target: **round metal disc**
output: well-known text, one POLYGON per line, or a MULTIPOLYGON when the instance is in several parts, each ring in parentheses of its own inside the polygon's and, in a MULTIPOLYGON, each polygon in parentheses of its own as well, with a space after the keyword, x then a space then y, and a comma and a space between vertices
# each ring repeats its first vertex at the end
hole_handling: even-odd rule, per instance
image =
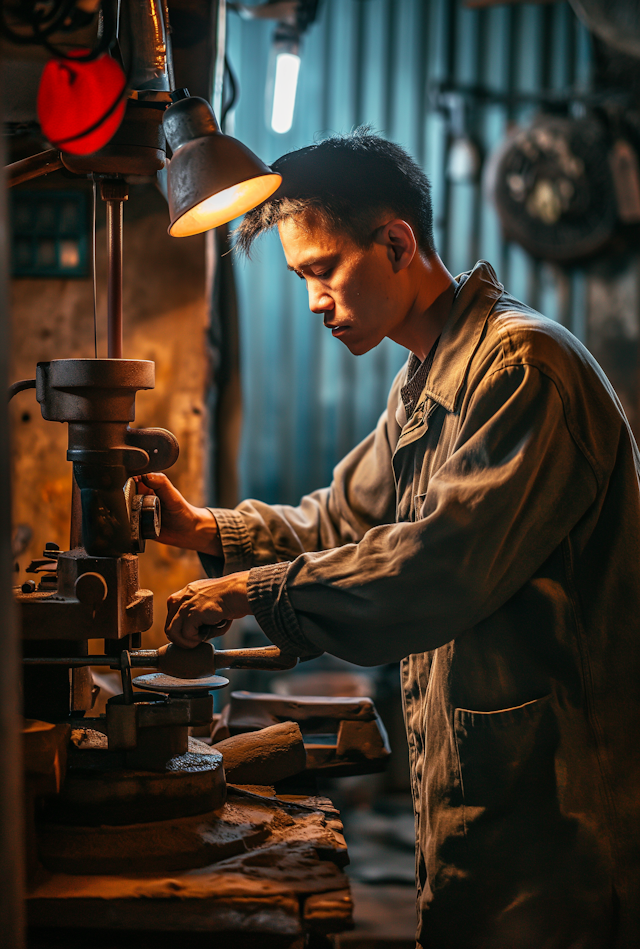
POLYGON ((224 677, 216 675, 200 678, 183 679, 159 673, 151 673, 134 678, 131 683, 140 689, 156 691, 164 693, 182 693, 198 691, 210 691, 222 688, 228 685, 229 681, 224 677))

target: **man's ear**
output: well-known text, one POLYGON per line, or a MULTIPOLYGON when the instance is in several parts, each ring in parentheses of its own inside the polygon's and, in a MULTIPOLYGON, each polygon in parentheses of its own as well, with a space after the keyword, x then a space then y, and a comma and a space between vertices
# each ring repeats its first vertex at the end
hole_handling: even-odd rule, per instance
POLYGON ((381 227, 378 232, 377 241, 386 246, 388 258, 392 265, 395 273, 408 267, 415 255, 417 248, 417 242, 412 227, 405 221, 401 219, 393 219, 381 227))

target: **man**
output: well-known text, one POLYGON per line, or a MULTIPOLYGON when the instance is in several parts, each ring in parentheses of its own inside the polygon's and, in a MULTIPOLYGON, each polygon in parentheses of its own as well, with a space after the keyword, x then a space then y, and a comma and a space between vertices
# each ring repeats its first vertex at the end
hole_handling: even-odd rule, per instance
POLYGON ((168 599, 167 635, 183 647, 200 642, 199 627, 253 613, 269 638, 284 650, 302 656, 326 652, 366 665, 400 660, 417 833, 418 944, 429 949, 593 949, 640 946, 638 869, 639 727, 640 504, 637 449, 616 394, 591 356, 567 331, 510 297, 486 262, 454 280, 433 246, 429 184, 404 150, 363 131, 289 154, 274 164, 284 181, 273 197, 245 217, 238 241, 245 251, 260 232, 277 225, 288 266, 308 287, 310 308, 353 353, 361 355, 389 336, 411 351, 375 431, 337 465, 331 487, 305 497, 297 508, 244 501, 235 511, 192 508, 161 474, 144 479, 163 501, 163 541, 198 550, 222 579, 197 580, 168 599))

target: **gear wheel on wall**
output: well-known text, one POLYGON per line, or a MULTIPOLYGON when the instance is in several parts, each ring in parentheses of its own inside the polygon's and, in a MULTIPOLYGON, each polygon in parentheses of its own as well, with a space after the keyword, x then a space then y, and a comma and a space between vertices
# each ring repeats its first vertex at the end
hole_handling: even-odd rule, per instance
POLYGON ((617 212, 614 183, 609 161, 610 137, 606 129, 598 120, 591 118, 578 119, 544 115, 538 117, 530 127, 518 129, 501 144, 486 167, 485 188, 495 204, 506 238, 517 242, 535 257, 565 263, 575 263, 602 251, 612 239, 617 223, 617 212))

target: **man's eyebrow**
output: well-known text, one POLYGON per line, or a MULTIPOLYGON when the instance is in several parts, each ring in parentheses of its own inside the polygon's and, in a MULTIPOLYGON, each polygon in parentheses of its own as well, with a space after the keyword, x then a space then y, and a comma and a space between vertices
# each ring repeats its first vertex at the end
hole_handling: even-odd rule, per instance
POLYGON ((330 262, 336 260, 338 255, 334 253, 325 253, 327 254, 322 254, 318 257, 311 257, 307 260, 303 260, 297 267, 292 267, 291 264, 287 264, 287 270, 291 270, 295 273, 299 274, 303 270, 308 270, 320 263, 324 268, 328 264, 334 265, 330 262))
POLYGON ((297 273, 305 269, 307 269, 313 266, 325 258, 319 257, 321 258, 312 258, 304 262, 296 268, 288 264, 287 267, 288 270, 297 273))

